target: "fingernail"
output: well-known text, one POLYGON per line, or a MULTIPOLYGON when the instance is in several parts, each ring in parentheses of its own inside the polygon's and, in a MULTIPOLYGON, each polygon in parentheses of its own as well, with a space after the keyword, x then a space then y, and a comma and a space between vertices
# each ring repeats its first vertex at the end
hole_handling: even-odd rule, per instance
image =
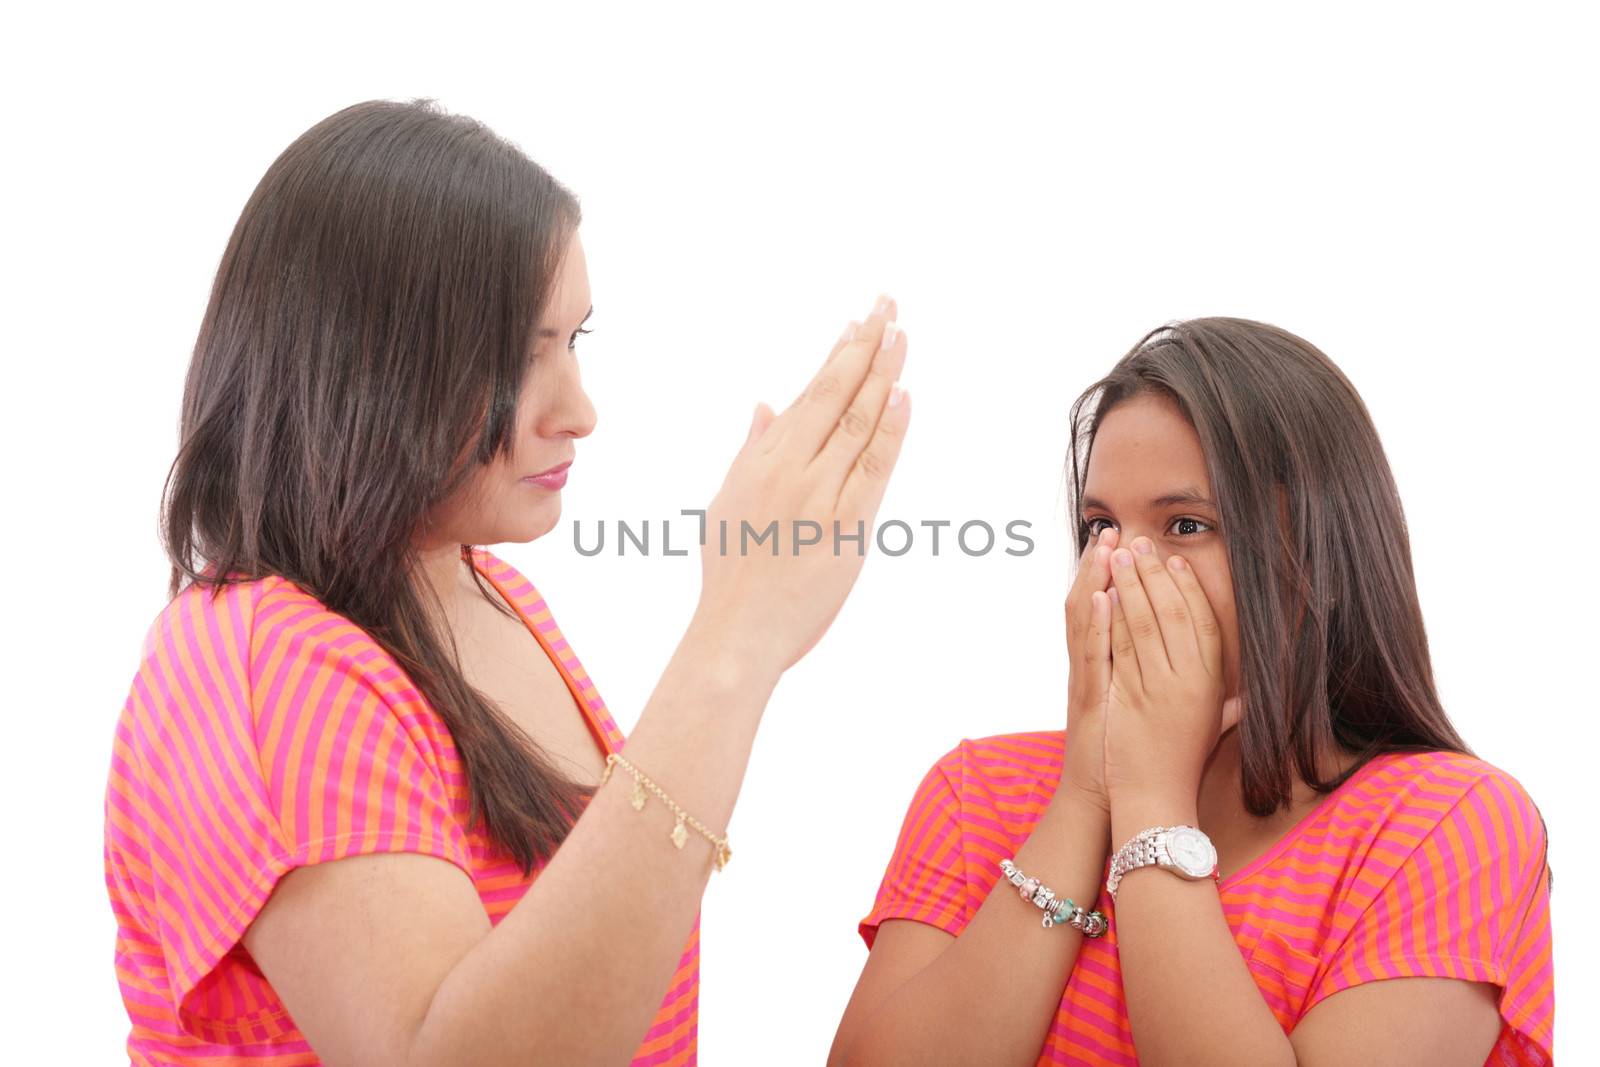
POLYGON ((893 346, 899 334, 897 323, 894 321, 887 322, 880 343, 880 349, 887 350, 893 346))
POLYGON ((1134 540, 1132 548, 1137 552, 1141 554, 1149 554, 1152 550, 1151 542, 1147 539, 1141 538, 1134 540))
POLYGON ((1184 569, 1186 565, 1182 558, 1178 556, 1170 556, 1167 561, 1170 568, 1174 570, 1180 570, 1184 569))
POLYGON ((848 343, 855 338, 858 328, 858 323, 852 319, 844 329, 839 339, 839 344, 848 343))
POLYGON ((1107 590, 1111 601, 1114 605, 1119 603, 1120 600, 1119 591, 1117 587, 1113 585, 1107 590))
POLYGON ((892 299, 886 294, 880 294, 874 307, 872 314, 886 314, 892 299))
POLYGON ((894 408, 900 405, 904 397, 905 392, 898 384, 891 388, 887 406, 890 408, 894 408))
POLYGON ((1115 552, 1113 557, 1116 563, 1121 566, 1130 566, 1133 562, 1133 558, 1131 552, 1125 548, 1119 548, 1115 552))

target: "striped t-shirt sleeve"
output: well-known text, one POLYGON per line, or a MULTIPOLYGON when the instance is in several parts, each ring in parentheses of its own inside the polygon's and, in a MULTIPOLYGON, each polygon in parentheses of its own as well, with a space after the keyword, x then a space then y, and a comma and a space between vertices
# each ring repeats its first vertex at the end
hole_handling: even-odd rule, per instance
POLYGON ((879 924, 886 919, 915 919, 959 936, 967 921, 965 906, 965 869, 960 798, 953 781, 961 781, 962 747, 958 746, 936 762, 923 777, 906 812, 898 838, 870 912, 857 926, 869 950, 874 942, 879 924))
POLYGON ((451 815, 441 766, 421 717, 415 691, 390 657, 363 631, 287 583, 231 585, 214 602, 209 592, 185 591, 153 632, 118 730, 109 805, 118 809, 108 832, 108 876, 124 877, 149 914, 137 917, 139 928, 153 931, 169 987, 159 992, 188 1034, 223 1043, 277 1036, 291 1024, 242 954, 241 938, 283 875, 295 867, 379 851, 419 851, 451 861, 470 874, 467 843, 451 815))
POLYGON ((1310 992, 1306 1010, 1333 993, 1367 981, 1408 976, 1447 977, 1498 984, 1502 1032, 1489 1064, 1541 1065, 1549 1063, 1552 1036, 1551 939, 1545 827, 1532 799, 1512 776, 1495 768, 1477 778, 1415 842, 1350 928, 1349 933, 1325 963, 1321 979, 1310 992))

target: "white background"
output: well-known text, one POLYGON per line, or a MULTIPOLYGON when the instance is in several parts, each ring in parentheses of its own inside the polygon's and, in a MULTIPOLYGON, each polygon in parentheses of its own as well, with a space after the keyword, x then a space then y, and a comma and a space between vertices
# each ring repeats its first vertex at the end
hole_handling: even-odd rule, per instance
POLYGON ((960 738, 1063 724, 1066 669, 1060 619, 1069 561, 1061 477, 1068 402, 1148 329, 1172 318, 1226 313, 1279 323, 1325 349, 1364 394, 1402 490, 1439 687, 1455 723, 1480 755, 1516 775, 1541 806, 1552 838, 1559 1045, 1568 1064, 1596 1050, 1579 1006, 1596 998, 1593 837, 1595 608, 1596 207, 1594 26, 1576 5, 1201 5, 600 7, 274 5, 50 10, 7 31, 7 439, 13 641, 8 644, 6 950, 12 981, 6 1060, 116 1063, 128 1025, 116 989, 100 847, 111 732, 167 576, 156 538, 157 493, 173 453, 182 378, 216 265, 237 214, 269 162, 310 124, 364 98, 430 96, 508 135, 582 197, 597 330, 578 349, 600 424, 579 447, 560 528, 541 542, 497 548, 540 587, 624 730, 630 729, 694 604, 697 559, 579 557, 570 520, 666 518, 710 499, 759 399, 787 404, 838 333, 882 289, 899 298, 914 422, 880 518, 1032 521, 1032 556, 876 555, 824 643, 785 679, 770 707, 729 833, 738 855, 704 899, 701 1041, 703 1063, 821 1063, 866 952, 857 934, 919 776, 960 738))

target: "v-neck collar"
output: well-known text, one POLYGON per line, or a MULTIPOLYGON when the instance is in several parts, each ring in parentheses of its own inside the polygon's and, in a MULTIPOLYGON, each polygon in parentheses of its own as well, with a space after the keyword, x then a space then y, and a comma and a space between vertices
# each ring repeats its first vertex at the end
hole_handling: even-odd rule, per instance
MULTIPOLYGON (((602 756, 618 751, 621 745, 614 745, 605 724, 597 717, 582 689, 564 660, 553 648, 551 642, 531 620, 528 599, 513 594, 504 582, 490 571, 485 564, 491 559, 502 567, 520 575, 512 566, 486 550, 474 549, 468 558, 473 569, 489 581, 511 607, 560 674, 598 745, 602 756)), ((523 582, 531 591, 532 599, 542 603, 543 597, 525 576, 521 576, 523 582)), ((552 629, 560 636, 559 628, 551 616, 552 629)))

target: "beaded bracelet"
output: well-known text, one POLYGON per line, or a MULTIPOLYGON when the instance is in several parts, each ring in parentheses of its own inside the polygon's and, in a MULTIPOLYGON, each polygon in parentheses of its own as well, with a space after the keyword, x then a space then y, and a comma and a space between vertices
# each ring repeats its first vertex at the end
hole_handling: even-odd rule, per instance
POLYGON ((1087 911, 1069 898, 1056 898, 1054 891, 1041 884, 1038 879, 1026 876, 1009 858, 1000 861, 999 866, 1007 881, 1017 888, 1022 898, 1031 902, 1043 910, 1042 926, 1047 929, 1059 924, 1072 925, 1089 938, 1102 937, 1106 932, 1109 925, 1105 915, 1097 910, 1087 911))

